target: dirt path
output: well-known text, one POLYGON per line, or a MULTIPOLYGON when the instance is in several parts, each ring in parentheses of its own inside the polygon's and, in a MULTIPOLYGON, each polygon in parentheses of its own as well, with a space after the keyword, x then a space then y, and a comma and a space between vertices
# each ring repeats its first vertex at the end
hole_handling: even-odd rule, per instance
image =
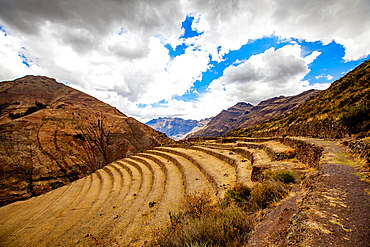
POLYGON ((370 188, 370 184, 361 180, 359 176, 358 163, 347 154, 345 147, 336 142, 308 139, 316 144, 324 147, 324 158, 317 177, 314 180, 313 192, 309 194, 302 207, 302 213, 307 213, 308 218, 315 227, 311 227, 311 231, 308 231, 311 239, 311 246, 370 246, 370 196, 368 193, 370 188))
POLYGON ((294 193, 268 214, 265 219, 257 227, 250 240, 248 246, 359 246, 363 247, 370 246, 370 184, 360 179, 359 166, 357 162, 346 152, 346 148, 338 142, 332 142, 305 138, 304 140, 323 147, 324 149, 324 155, 321 161, 318 171, 310 178, 309 189, 302 187, 301 198, 298 195, 299 188, 296 188, 294 193), (286 224, 287 215, 293 216, 292 211, 296 211, 294 215, 290 220, 290 223, 286 224))

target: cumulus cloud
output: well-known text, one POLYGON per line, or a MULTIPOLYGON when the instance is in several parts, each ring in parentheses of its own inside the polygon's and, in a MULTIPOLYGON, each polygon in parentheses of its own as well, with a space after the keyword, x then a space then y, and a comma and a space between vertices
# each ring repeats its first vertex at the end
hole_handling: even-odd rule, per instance
MULTIPOLYGON (((165 114, 201 118, 213 115, 239 101, 255 103, 272 96, 293 94, 312 88, 326 88, 329 84, 310 85, 302 79, 309 71, 308 66, 321 54, 317 50, 303 57, 301 47, 294 43, 276 50, 272 48, 250 58, 231 65, 224 71, 224 75, 210 84, 205 94, 199 94, 199 101, 176 100, 174 96, 181 96, 194 89, 194 83, 202 77, 203 73, 211 68, 210 62, 221 62, 229 51, 238 49, 252 40, 274 35, 282 39, 298 39, 328 43, 334 40, 345 47, 345 60, 356 60, 370 54, 370 19, 368 15, 370 8, 368 1, 331 0, 315 2, 302 0, 270 1, 235 0, 231 1, 217 0, 126 0, 82 0, 78 1, 70 0, 57 1, 43 0, 16 0, 12 1, 0 1, 0 28, 5 31, 0 32, 0 80, 9 80, 29 74, 41 74, 71 83, 75 87, 110 103, 129 115, 144 119, 150 116, 165 114), (181 24, 188 14, 194 18, 191 28, 203 35, 181 40, 182 33, 181 24), (170 44, 174 48, 183 43, 188 46, 182 55, 171 59, 165 44, 170 44), (162 101, 167 102, 160 108, 151 106, 162 101), (141 104, 147 107, 136 107, 141 104)), ((325 75, 328 80, 332 79, 332 75, 325 75)))
POLYGON ((300 56, 301 52, 301 47, 297 44, 289 44, 277 50, 273 48, 268 49, 264 53, 253 56, 243 63, 239 65, 226 68, 223 76, 218 79, 213 81, 209 86, 208 91, 200 101, 207 102, 214 98, 218 99, 222 98, 230 105, 240 102, 249 102, 253 104, 257 104, 262 100, 281 95, 293 95, 312 88, 317 88, 317 86, 310 86, 308 82, 302 80, 309 71, 308 64, 311 60, 300 56))

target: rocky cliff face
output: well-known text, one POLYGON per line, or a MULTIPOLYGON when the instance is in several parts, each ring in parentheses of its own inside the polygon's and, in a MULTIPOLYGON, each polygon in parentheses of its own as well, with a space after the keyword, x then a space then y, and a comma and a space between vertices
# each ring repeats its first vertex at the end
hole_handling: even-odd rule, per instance
POLYGON ((153 128, 158 131, 165 133, 167 136, 175 140, 179 140, 183 138, 188 134, 206 126, 211 119, 211 118, 204 119, 199 121, 195 120, 186 120, 179 118, 157 118, 159 119, 154 119, 146 123, 149 126, 153 128))
POLYGON ((57 82, 53 79, 37 76, 27 76, 16 80, 0 83, 0 206, 19 200, 42 194, 52 189, 84 176, 100 168, 113 161, 172 141, 165 135, 125 115, 116 109, 88 95, 57 82))
POLYGON ((280 96, 263 101, 256 106, 246 103, 239 103, 228 109, 223 111, 212 119, 205 127, 198 131, 189 134, 186 138, 192 137, 211 136, 219 137, 229 132, 234 129, 241 127, 242 128, 246 128, 257 125, 263 122, 284 114, 288 112, 302 104, 311 97, 316 95, 320 92, 317 90, 309 90, 298 95, 289 97, 280 96))

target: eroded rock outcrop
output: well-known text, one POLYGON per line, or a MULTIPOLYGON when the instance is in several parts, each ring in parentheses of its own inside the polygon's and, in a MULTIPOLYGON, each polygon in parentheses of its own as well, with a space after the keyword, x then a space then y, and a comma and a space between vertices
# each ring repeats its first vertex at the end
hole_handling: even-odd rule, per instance
POLYGON ((157 131, 122 113, 115 108, 79 91, 57 82, 53 79, 37 76, 27 76, 16 81, 0 82, 0 206, 19 200, 42 194, 53 189, 89 174, 113 161, 173 141, 164 134, 157 131), (37 104, 46 106, 37 108, 37 104))

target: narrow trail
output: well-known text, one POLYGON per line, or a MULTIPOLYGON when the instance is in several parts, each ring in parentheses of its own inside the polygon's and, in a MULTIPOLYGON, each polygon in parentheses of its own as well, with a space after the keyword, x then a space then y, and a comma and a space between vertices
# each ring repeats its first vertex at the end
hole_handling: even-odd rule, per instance
POLYGON ((315 180, 313 191, 306 201, 303 205, 303 211, 308 210, 315 212, 310 215, 319 228, 312 231, 311 241, 311 246, 370 246, 370 196, 368 192, 370 188, 370 183, 360 180, 357 162, 346 152, 346 148, 339 143, 313 139, 305 139, 323 147, 324 149, 324 157, 319 170, 319 174, 315 180), (310 204, 316 201, 315 205, 310 204))
POLYGON ((256 227, 249 241, 247 246, 359 246, 363 247, 370 246, 370 184, 359 177, 358 162, 347 153, 345 147, 338 142, 334 142, 308 138, 296 138, 325 148, 318 171, 311 171, 311 180, 308 188, 300 183, 300 178, 293 187, 291 194, 268 213, 256 227))

